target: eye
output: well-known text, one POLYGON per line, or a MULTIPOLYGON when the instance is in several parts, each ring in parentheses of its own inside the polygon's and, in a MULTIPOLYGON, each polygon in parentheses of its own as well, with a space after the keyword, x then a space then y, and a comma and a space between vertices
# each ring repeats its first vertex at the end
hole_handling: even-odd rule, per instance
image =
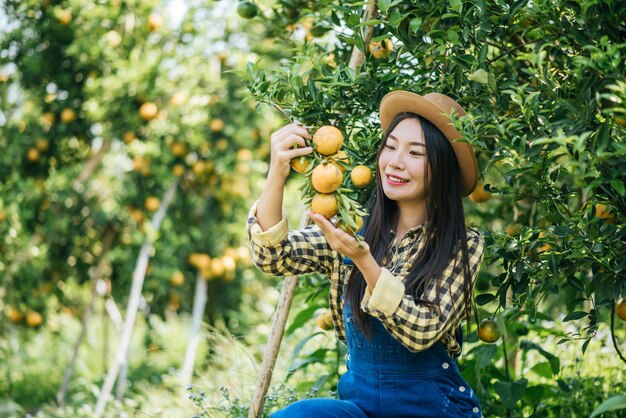
POLYGON ((422 156, 423 154, 421 152, 417 151, 411 151, 410 154, 414 156, 422 156))
POLYGON ((390 150, 394 150, 395 148, 392 146, 388 144, 386 144, 385 147, 386 148, 390 150))

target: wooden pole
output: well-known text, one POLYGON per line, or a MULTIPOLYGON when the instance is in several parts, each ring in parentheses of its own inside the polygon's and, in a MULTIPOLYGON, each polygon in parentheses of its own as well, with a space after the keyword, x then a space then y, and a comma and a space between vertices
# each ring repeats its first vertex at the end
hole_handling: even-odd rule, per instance
MULTIPOLYGON (((287 319, 294 295, 297 282, 297 276, 287 276, 284 281, 271 332, 267 346, 265 351, 260 373, 250 407, 248 415, 248 418, 256 418, 261 416, 265 400, 265 396, 271 382, 272 375, 284 333, 287 319)), ((349 64, 349 67, 357 72, 364 61, 364 52, 355 46, 352 52, 349 64)), ((361 18, 365 21, 373 19, 376 15, 377 9, 375 4, 369 4, 365 10, 361 18)), ((373 35, 373 26, 367 26, 366 32, 363 38, 367 47, 373 35)), ((308 217, 304 214, 301 223, 301 228, 307 225, 308 217)))
POLYGON ((99 395, 94 414, 95 418, 101 418, 104 413, 106 405, 120 370, 126 362, 126 357, 130 343, 140 301, 142 288, 146 273, 149 259, 153 248, 153 244, 162 221, 165 216, 167 209, 172 201, 178 185, 178 180, 175 180, 166 192, 160 205, 152 220, 152 230, 147 235, 146 241, 141 247, 133 275, 131 290, 121 340, 113 363, 110 368, 103 384, 102 389, 99 395))
POLYGON ((97 282, 101 277, 106 265, 108 252, 112 245, 115 233, 113 229, 107 228, 103 241, 103 249, 97 266, 91 277, 91 297, 83 315, 81 323, 81 330, 73 348, 73 352, 69 362, 65 370, 62 384, 57 394, 56 399, 58 405, 63 406, 68 387, 72 376, 75 363, 77 359, 80 346, 86 334, 88 322, 91 316, 97 295, 97 282))

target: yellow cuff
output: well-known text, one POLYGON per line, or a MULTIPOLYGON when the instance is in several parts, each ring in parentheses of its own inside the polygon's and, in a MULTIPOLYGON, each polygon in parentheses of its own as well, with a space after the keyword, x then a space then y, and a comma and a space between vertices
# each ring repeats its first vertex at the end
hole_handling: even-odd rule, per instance
POLYGON ((400 304, 405 293, 405 284, 385 268, 382 268, 380 277, 379 277, 373 290, 367 287, 364 297, 362 301, 362 306, 367 306, 371 309, 377 310, 387 314, 393 314, 400 304))
POLYGON ((288 226, 287 215, 284 207, 282 210, 282 219, 276 224, 264 231, 262 229, 256 220, 256 214, 258 203, 258 199, 253 205, 249 213, 249 218, 254 216, 255 220, 249 227, 250 239, 256 244, 265 247, 269 247, 278 246, 287 237, 289 228, 288 226))

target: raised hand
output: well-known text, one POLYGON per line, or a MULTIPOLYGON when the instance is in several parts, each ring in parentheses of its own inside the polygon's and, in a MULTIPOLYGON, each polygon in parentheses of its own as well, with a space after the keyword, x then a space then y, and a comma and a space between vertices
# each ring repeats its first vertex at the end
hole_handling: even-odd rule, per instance
POLYGON ((271 152, 270 167, 268 177, 272 177, 276 176, 283 180, 289 176, 291 159, 312 153, 312 147, 306 145, 306 140, 311 138, 307 128, 297 124, 292 123, 283 127, 271 135, 271 152))

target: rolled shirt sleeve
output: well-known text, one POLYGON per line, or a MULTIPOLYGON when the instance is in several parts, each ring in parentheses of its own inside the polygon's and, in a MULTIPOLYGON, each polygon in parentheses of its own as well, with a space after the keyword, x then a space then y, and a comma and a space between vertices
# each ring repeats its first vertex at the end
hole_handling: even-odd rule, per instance
POLYGON ((282 218, 277 224, 263 231, 258 223, 256 216, 258 201, 256 201, 250 210, 247 222, 247 230, 249 241, 252 261, 258 268, 266 273, 277 276, 292 275, 298 275, 317 272, 323 274, 330 275, 337 253, 331 249, 322 232, 317 225, 311 225, 299 230, 289 230, 288 221, 284 208, 282 218))
MULTIPOLYGON (((462 255, 460 250, 457 255, 449 264, 444 271, 442 285, 438 290, 434 280, 426 289, 423 297, 427 300, 435 300, 438 291, 440 300, 439 309, 426 306, 415 302, 413 297, 405 294, 405 286, 401 279, 395 276, 384 267, 373 291, 368 287, 362 300, 361 307, 367 313, 381 320, 386 329, 400 342, 412 351, 420 351, 428 348, 454 330, 461 321, 466 310, 464 293, 465 286, 461 260, 462 255)), ((484 253, 484 241, 478 232, 472 231, 468 233, 468 254, 472 287, 475 282, 484 253)))

